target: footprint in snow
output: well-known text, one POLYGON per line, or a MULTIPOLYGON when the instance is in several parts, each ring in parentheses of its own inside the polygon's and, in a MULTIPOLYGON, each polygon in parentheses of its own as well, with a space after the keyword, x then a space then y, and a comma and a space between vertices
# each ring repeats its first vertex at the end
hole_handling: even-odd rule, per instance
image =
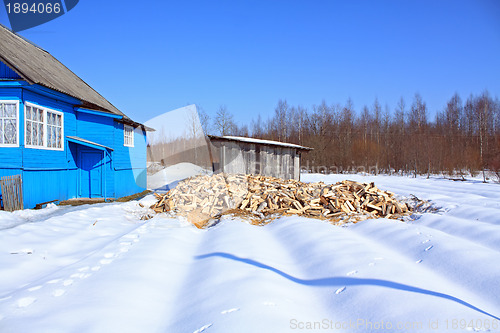
POLYGON ((338 295, 339 294, 346 290, 346 289, 345 285, 344 287, 342 287, 336 290, 335 293, 336 294, 338 295))
POLYGON ((125 246, 129 246, 133 244, 130 242, 121 242, 120 245, 125 246))
POLYGON ((78 269, 79 272, 84 272, 89 270, 89 266, 85 266, 83 267, 78 269))
POLYGON ((264 304, 262 305, 269 306, 276 306, 276 303, 267 301, 262 303, 264 304))
POLYGON ((67 279, 69 280, 65 280, 63 283, 64 286, 68 286, 72 285, 74 281, 71 279, 67 279))
POLYGON ((61 279, 54 279, 47 282, 49 284, 55 284, 61 281, 61 279))
POLYGON ((38 290, 42 288, 42 286, 40 285, 38 286, 32 287, 27 290, 31 292, 38 290))
POLYGON ((53 294, 54 297, 59 297, 65 294, 66 292, 66 291, 62 289, 58 289, 54 291, 53 294))
POLYGON ((73 274, 69 277, 74 279, 76 278, 83 279, 85 279, 91 276, 91 274, 89 273, 75 273, 77 274, 73 274))
POLYGON ((424 250, 427 251, 428 251, 432 249, 433 247, 433 245, 432 245, 428 247, 424 250))
POLYGON ((124 236, 123 237, 123 238, 135 240, 135 239, 139 238, 139 235, 135 234, 128 234, 124 236))
POLYGON ((18 300, 17 304, 19 308, 24 308, 29 306, 35 302, 36 300, 36 298, 30 297, 26 297, 18 300))
POLYGON ((430 241, 428 238, 427 240, 423 241, 422 244, 424 244, 430 241))
POLYGON ((103 265, 108 265, 112 263, 113 261, 113 259, 103 259, 99 260, 99 263, 103 265))
POLYGON ((199 333, 203 332, 214 324, 211 323, 206 325, 205 325, 202 327, 194 331, 193 333, 199 333))
POLYGON ((115 254, 113 253, 108 253, 104 254, 104 257, 107 258, 111 258, 115 256, 115 254))
POLYGON ((356 270, 352 270, 354 271, 351 271, 346 274, 347 276, 351 276, 358 273, 358 271, 356 270))
POLYGON ((129 251, 130 250, 126 247, 122 247, 121 249, 120 247, 120 252, 123 253, 125 253, 129 251))
POLYGON ((241 309, 238 308, 234 308, 230 309, 221 311, 221 315, 222 313, 223 315, 238 311, 241 309))
POLYGON ((415 262, 418 264, 422 262, 422 259, 419 260, 415 262))
POLYGON ((95 272, 96 271, 100 270, 101 266, 95 266, 90 269, 95 272))

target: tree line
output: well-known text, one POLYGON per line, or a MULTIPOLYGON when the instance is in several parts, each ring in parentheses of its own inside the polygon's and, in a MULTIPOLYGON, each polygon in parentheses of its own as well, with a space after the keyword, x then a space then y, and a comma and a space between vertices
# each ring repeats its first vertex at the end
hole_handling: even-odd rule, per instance
POLYGON ((410 104, 401 98, 394 110, 390 110, 387 106, 383 108, 376 98, 372 106, 363 106, 357 113, 350 98, 345 104, 328 104, 324 101, 308 109, 301 106, 289 105, 286 100, 279 100, 272 116, 265 120, 259 116, 248 125, 238 126, 225 106, 221 106, 212 121, 202 112, 201 120, 206 134, 212 132, 218 135, 237 135, 292 143, 314 148, 314 150, 303 155, 302 165, 317 172, 334 172, 341 173, 355 171, 413 174, 427 174, 445 172, 451 175, 470 173, 474 174, 482 170, 500 171, 500 103, 497 98, 492 98, 488 92, 477 95, 470 95, 464 102, 458 94, 452 96, 441 111, 430 120, 428 107, 420 95, 416 93, 410 104))

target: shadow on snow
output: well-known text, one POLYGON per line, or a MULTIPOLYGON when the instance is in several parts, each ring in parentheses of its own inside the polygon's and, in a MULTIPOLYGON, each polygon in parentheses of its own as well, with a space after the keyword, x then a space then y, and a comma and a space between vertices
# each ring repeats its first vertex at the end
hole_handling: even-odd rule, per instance
POLYGON ((314 279, 308 280, 295 277, 273 267, 251 259, 238 257, 229 253, 219 252, 215 252, 197 256, 194 258, 200 260, 215 257, 219 257, 240 262, 273 272, 293 282, 307 286, 320 287, 343 286, 370 285, 400 290, 414 293, 418 293, 431 296, 438 297, 452 301, 462 305, 498 320, 500 320, 500 318, 478 308, 473 305, 453 296, 442 293, 390 281, 377 279, 369 279, 346 277, 334 277, 314 279))

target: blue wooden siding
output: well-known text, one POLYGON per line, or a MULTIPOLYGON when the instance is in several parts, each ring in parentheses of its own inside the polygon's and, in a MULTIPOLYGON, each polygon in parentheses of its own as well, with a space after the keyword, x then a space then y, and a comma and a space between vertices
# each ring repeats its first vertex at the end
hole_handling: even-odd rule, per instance
POLYGON ((11 69, 6 65, 2 62, 0 60, 0 79, 21 79, 21 78, 16 72, 11 69))
POLYGON ((114 152, 114 166, 116 182, 116 193, 118 197, 129 195, 131 193, 136 193, 144 191, 147 187, 146 163, 147 161, 146 138, 146 133, 140 128, 134 128, 134 147, 128 147, 124 146, 124 137, 123 133, 124 125, 123 123, 115 122, 115 139, 114 146, 116 149, 114 152), (133 180, 128 182, 122 182, 121 179, 128 179, 133 180))
MULTIPOLYGON (((22 164, 22 150, 14 147, 6 147, 4 148, 0 148, 0 169, 10 170, 11 169, 20 169, 22 164)), ((20 101, 19 107, 22 107, 21 101, 22 97, 22 88, 2 88, 0 91, 0 100, 16 100, 20 101)), ((20 142, 23 137, 20 132, 19 138, 20 142)), ((15 175, 10 173, 8 175, 15 175)), ((21 130, 22 126, 19 127, 21 130)), ((19 114, 21 117, 21 112, 19 114)))
MULTIPOLYGON (((102 181, 100 190, 101 196, 109 198, 116 198, 129 195, 143 191, 146 187, 146 133, 139 128, 134 131, 134 147, 125 147, 123 140, 123 124, 115 120, 118 116, 94 111, 86 112, 73 106, 80 102, 73 98, 45 88, 12 82, 12 86, 8 86, 5 80, 0 86, 0 100, 19 100, 19 147, 0 147, 0 177, 21 174, 23 178, 24 208, 32 208, 39 203, 54 200, 64 200, 81 196, 90 196, 82 188, 81 168, 86 162, 79 161, 79 154, 84 151, 93 152, 102 156, 100 175, 102 181), (65 140, 64 145, 64 150, 56 150, 28 148, 24 144, 24 108, 26 102, 64 113, 64 137, 73 136, 94 142, 112 149, 95 149, 79 144, 65 140)), ((94 192, 92 196, 99 195, 94 192)))
MULTIPOLYGON (((114 147, 114 122, 113 118, 106 115, 100 115, 89 113, 85 113, 77 112, 77 136, 107 147, 114 147)), ((114 152, 105 152, 103 164, 103 196, 109 198, 113 198, 117 197, 115 190, 115 178, 113 175, 112 160, 111 158, 114 152)), ((79 188, 81 185, 81 177, 79 180, 79 188)), ((80 188, 79 193, 83 193, 80 188)))

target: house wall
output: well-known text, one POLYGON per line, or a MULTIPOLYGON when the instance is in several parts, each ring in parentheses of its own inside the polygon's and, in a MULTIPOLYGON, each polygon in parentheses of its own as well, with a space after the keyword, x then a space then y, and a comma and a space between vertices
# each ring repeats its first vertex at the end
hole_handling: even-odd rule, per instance
MULTIPOLYGON (((94 114, 81 112, 77 112, 77 131, 76 136, 114 149, 115 145, 114 134, 115 136, 114 125, 114 119, 103 115, 94 114)), ((103 158, 102 175, 103 180, 102 187, 102 193, 105 198, 114 198, 116 197, 114 172, 112 162, 113 152, 104 152, 103 158)), ((87 147, 81 146, 77 148, 77 162, 82 151, 93 151, 98 152, 100 151, 87 147)), ((83 193, 80 187, 80 181, 78 181, 78 196, 81 196, 83 193)), ((80 180, 80 174, 78 178, 80 180)))
POLYGON ((116 196, 121 197, 144 191, 147 187, 147 178, 146 167, 147 161, 146 132, 140 128, 134 128, 134 147, 130 147, 124 146, 124 136, 123 132, 124 124, 115 121, 114 126, 114 143, 115 151, 113 152, 114 158, 114 175, 116 187, 116 196))
POLYGON ((38 203, 58 199, 65 199, 74 193, 70 185, 75 183, 75 170, 69 170, 66 150, 60 151, 30 148, 25 147, 24 128, 24 107, 26 102, 64 113, 64 135, 75 135, 75 115, 71 101, 56 100, 21 87, 17 88, 1 87, 0 92, 0 100, 19 100, 19 136, 18 147, 0 147, 0 177, 21 174, 23 181, 23 188, 24 206, 31 209, 38 203))
POLYGON ((74 188, 76 180, 75 168, 69 169, 66 147, 63 151, 31 148, 25 147, 24 128, 24 106, 26 102, 43 107, 64 113, 64 123, 63 132, 64 136, 76 134, 76 117, 73 109, 73 105, 63 100, 56 100, 25 89, 23 89, 22 102, 20 106, 20 117, 21 121, 20 134, 20 142, 22 146, 23 185, 23 195, 25 202, 25 207, 33 207, 38 203, 64 198, 65 199, 69 198, 71 194, 75 193, 74 188))
MULTIPOLYGON (((23 179, 24 208, 33 208, 36 204, 53 200, 63 200, 79 197, 81 192, 80 185, 80 171, 78 163, 79 154, 82 149, 94 149, 64 140, 64 150, 60 151, 25 147, 24 130, 24 108, 26 102, 64 113, 64 136, 76 136, 114 149, 111 153, 104 152, 104 161, 102 191, 103 196, 110 198, 115 198, 132 194, 143 191, 146 187, 146 144, 145 133, 140 129, 136 129, 134 135, 134 147, 130 148, 123 145, 123 124, 116 122, 115 117, 75 111, 74 106, 80 104, 79 100, 70 97, 42 87, 30 86, 24 82, 8 81, 0 81, 0 100, 19 100, 19 147, 0 147, 0 177, 21 174, 23 179)), ((0 79, 10 74, 0 66, 0 79)))
POLYGON ((2 62, 0 60, 0 78, 5 79, 21 79, 17 73, 9 68, 9 67, 2 62))

